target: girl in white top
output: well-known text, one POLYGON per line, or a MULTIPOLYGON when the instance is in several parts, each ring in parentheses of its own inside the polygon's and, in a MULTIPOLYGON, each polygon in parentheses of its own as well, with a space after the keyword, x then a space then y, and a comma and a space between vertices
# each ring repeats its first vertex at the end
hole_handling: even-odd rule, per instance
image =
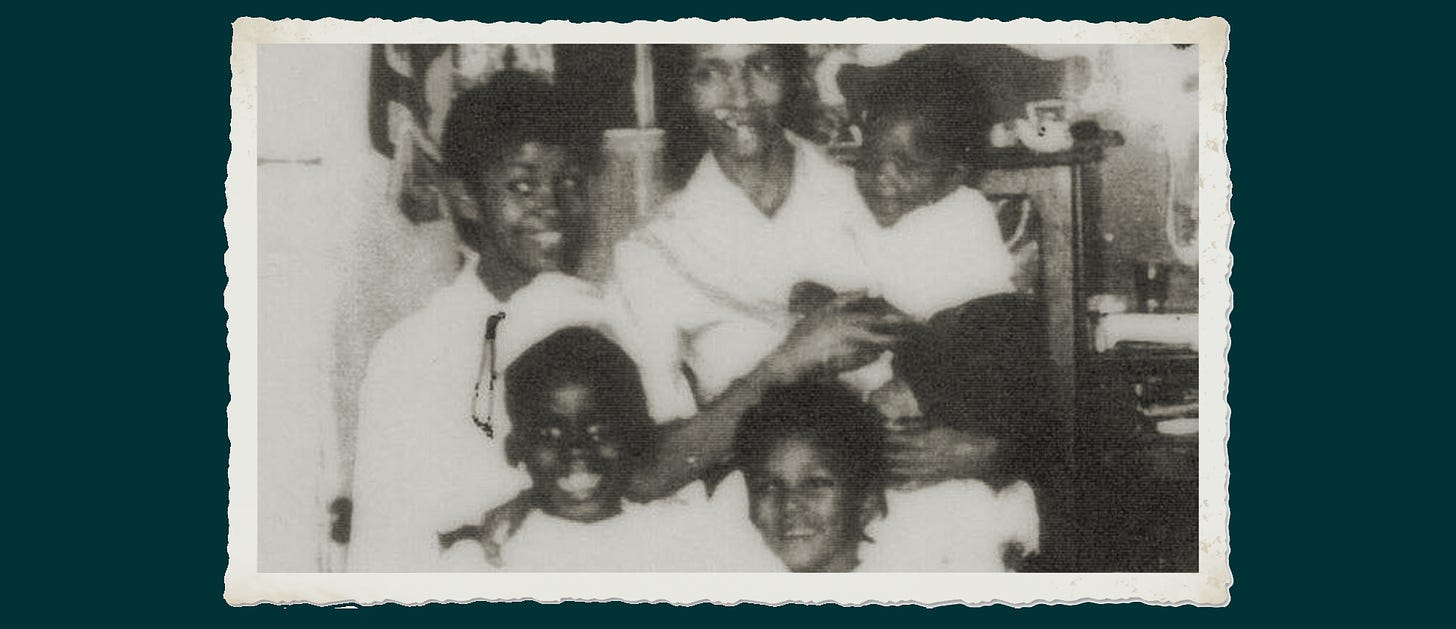
POLYGON ((581 183, 590 140, 560 118, 564 107, 551 84, 525 73, 504 71, 487 84, 458 95, 446 119, 443 146, 446 167, 460 180, 475 202, 472 207, 454 208, 461 238, 469 248, 457 281, 435 293, 425 308, 394 326, 374 347, 362 389, 356 454, 349 570, 373 572, 432 571, 442 566, 437 534, 471 514, 481 500, 507 499, 530 485, 529 477, 508 462, 503 443, 509 425, 491 376, 538 339, 563 326, 582 325, 612 330, 613 313, 600 288, 572 276, 578 220, 586 212, 581 183))
POLYGON ((746 415, 734 448, 748 485, 750 519, 784 568, 797 572, 890 571, 1012 572, 1021 561, 1040 550, 1039 516, 1031 486, 1019 481, 995 488, 979 480, 948 480, 925 488, 902 490, 884 488, 884 435, 878 414, 846 389, 834 384, 808 384, 777 389, 765 395, 764 402, 746 415))

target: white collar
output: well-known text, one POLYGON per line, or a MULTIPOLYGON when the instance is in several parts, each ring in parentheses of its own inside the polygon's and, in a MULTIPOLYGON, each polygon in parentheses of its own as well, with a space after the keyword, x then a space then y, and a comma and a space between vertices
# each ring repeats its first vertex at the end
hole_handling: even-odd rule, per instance
POLYGON ((489 309, 500 309, 512 302, 517 301, 516 297, 522 293, 531 294, 543 292, 561 292, 599 294, 601 289, 595 284, 581 278, 558 271, 550 271, 539 273, 507 299, 502 299, 490 291, 479 274, 478 267, 481 260, 480 253, 462 247, 460 253, 462 262, 460 269, 450 286, 450 291, 478 303, 487 304, 489 309))
MULTIPOLYGON (((745 191, 726 176, 710 149, 700 161, 680 195, 696 201, 680 210, 689 212, 702 211, 721 216, 719 209, 711 209, 697 201, 704 199, 713 199, 727 201, 726 205, 750 211, 761 220, 770 221, 774 218, 766 216, 753 203, 745 191)), ((817 152, 816 145, 792 132, 784 130, 784 135, 794 151, 794 159, 790 189, 776 217, 792 204, 799 191, 814 175, 814 171, 821 168, 826 159, 817 152)))

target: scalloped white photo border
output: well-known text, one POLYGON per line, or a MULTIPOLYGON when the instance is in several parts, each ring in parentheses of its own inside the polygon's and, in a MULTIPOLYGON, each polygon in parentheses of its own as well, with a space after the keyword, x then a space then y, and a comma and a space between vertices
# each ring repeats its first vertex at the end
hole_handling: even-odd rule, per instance
POLYGON ((709 602, 964 605, 1140 601, 1157 604, 1227 605, 1231 588, 1227 442, 1230 412, 1227 401, 1231 255, 1230 170, 1226 152, 1226 64, 1230 27, 1223 18, 1126 23, 1050 22, 1026 19, 1011 21, 742 20, 611 23, 548 22, 543 24, 368 20, 356 22, 328 19, 314 21, 243 18, 235 21, 232 54, 232 152, 228 164, 225 262, 229 279, 224 298, 228 314, 230 482, 225 600, 234 605, 307 602, 317 604, 398 602, 412 604, 441 601, 607 601, 692 603, 709 602), (1200 360, 1199 523, 1199 573, 942 574, 589 574, 436 574, 258 573, 258 239, 257 148, 258 46, 283 43, 628 43, 643 42, 694 42, 1109 44, 1193 43, 1197 45, 1199 93, 1199 266, 1200 360))

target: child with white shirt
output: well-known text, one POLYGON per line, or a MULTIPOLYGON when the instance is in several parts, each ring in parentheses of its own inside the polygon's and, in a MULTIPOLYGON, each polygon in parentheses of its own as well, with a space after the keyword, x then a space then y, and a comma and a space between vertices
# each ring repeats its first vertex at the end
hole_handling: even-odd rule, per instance
MULTIPOLYGON (((855 183, 874 221, 856 233, 867 293, 883 300, 882 306, 900 311, 925 324, 940 314, 992 296, 1013 293, 1016 264, 1004 243, 993 205, 978 191, 965 185, 981 160, 989 119, 985 98, 970 78, 950 71, 942 76, 918 67, 888 74, 887 84, 869 92, 862 106, 863 145, 856 161, 855 183)), ((889 351, 878 362, 840 377, 892 417, 919 414, 905 384, 895 379, 889 351)), ((795 288, 801 311, 833 295, 826 289, 808 283, 795 288)))
POLYGON ((568 124, 566 103, 557 86, 537 76, 509 70, 496 73, 488 83, 460 93, 451 104, 440 145, 444 167, 468 194, 471 203, 451 204, 452 216, 466 251, 455 281, 438 289, 420 309, 394 325, 374 346, 361 388, 350 493, 353 505, 347 569, 359 572, 427 572, 439 569, 440 552, 435 537, 441 528, 469 515, 466 498, 484 500, 485 493, 509 498, 530 482, 507 463, 501 437, 510 421, 491 394, 495 368, 507 366, 514 356, 547 333, 574 324, 609 328, 613 310, 605 303, 600 288, 572 275, 581 235, 580 217, 588 215, 583 183, 595 139, 585 126, 568 124))
POLYGON ((916 66, 893 73, 863 99, 860 125, 865 139, 856 160, 855 185, 879 228, 862 233, 862 253, 873 277, 871 289, 901 310, 923 321, 940 311, 983 296, 1012 291, 1014 263, 1003 242, 992 204, 978 191, 968 186, 989 145, 987 138, 991 119, 987 99, 974 78, 951 69, 916 66))
POLYGON ((539 572, 734 571, 749 554, 735 553, 727 544, 753 549, 751 530, 740 520, 745 500, 740 492, 720 492, 709 499, 701 483, 691 484, 672 498, 644 505, 625 500, 631 477, 652 454, 653 428, 636 366, 623 350, 600 333, 586 328, 570 328, 551 335, 522 354, 505 372, 506 406, 513 421, 505 444, 511 464, 525 466, 532 487, 512 502, 526 509, 522 517, 503 530, 487 521, 466 523, 439 536, 447 569, 539 572))
POLYGON ((1017 481, 994 486, 978 480, 953 480, 911 490, 887 488, 885 472, 886 442, 876 413, 851 392, 835 384, 803 384, 775 389, 744 418, 734 448, 748 486, 749 515, 764 543, 780 560, 781 566, 795 572, 896 571, 1002 572, 1014 570, 1024 558, 1038 551, 1040 542, 1039 519, 1034 492, 1026 482, 1017 481))

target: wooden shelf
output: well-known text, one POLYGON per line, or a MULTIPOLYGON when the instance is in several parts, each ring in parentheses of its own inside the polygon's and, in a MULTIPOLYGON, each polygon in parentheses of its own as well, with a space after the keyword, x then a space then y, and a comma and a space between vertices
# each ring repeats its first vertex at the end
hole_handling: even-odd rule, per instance
POLYGON ((1171 348, 1166 350, 1154 349, 1140 349, 1130 350, 1116 349, 1103 353, 1090 353, 1079 361, 1079 368, 1086 370, 1110 370, 1123 374, 1141 374, 1159 372, 1196 372, 1199 362, 1199 352, 1184 348, 1171 348))
MULTIPOLYGON (((981 170, 1006 170, 1094 164, 1102 159, 1106 148, 1121 146, 1126 142, 1120 132, 1103 130, 1095 125, 1081 127, 1077 134, 1078 138, 1071 149, 1052 153, 1040 153, 1020 145, 1012 147, 988 149, 979 165, 981 170)), ((852 164, 859 152, 859 146, 848 144, 830 144, 825 150, 834 158, 844 164, 852 164)))
POLYGON ((1103 158, 1105 148, 1124 145, 1124 137, 1116 131, 1105 131, 1095 127, 1080 133, 1081 139, 1076 140, 1073 147, 1066 151, 1051 153, 1043 153, 1035 152, 1023 146, 991 149, 982 164, 983 169, 990 170, 1049 167, 1096 163, 1103 158))

